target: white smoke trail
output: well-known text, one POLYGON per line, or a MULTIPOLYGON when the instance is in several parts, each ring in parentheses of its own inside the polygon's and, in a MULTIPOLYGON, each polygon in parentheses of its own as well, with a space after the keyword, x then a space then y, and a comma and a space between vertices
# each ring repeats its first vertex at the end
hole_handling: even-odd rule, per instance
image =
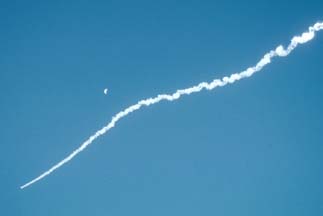
POLYGON ((199 83, 198 85, 184 89, 177 90, 174 94, 161 94, 153 98, 142 100, 120 112, 116 114, 108 124, 86 140, 82 145, 61 161, 34 179, 20 187, 22 189, 27 187, 42 179, 60 167, 74 158, 78 154, 86 148, 96 139, 100 136, 104 134, 114 127, 117 122, 122 118, 135 111, 139 109, 143 106, 149 106, 159 102, 163 100, 173 101, 179 99, 183 95, 189 95, 193 93, 199 92, 204 89, 211 90, 217 87, 221 87, 239 80, 245 78, 252 76, 256 72, 261 70, 265 66, 270 63, 272 58, 277 56, 281 57, 289 55, 298 45, 305 43, 313 39, 315 35, 315 32, 319 31, 323 29, 323 22, 318 22, 309 27, 308 31, 303 33, 299 36, 294 36, 286 49, 280 44, 275 50, 272 50, 265 54, 261 60, 254 66, 250 67, 245 70, 241 72, 232 74, 228 78, 227 76, 220 79, 216 79, 209 83, 205 82, 199 83))

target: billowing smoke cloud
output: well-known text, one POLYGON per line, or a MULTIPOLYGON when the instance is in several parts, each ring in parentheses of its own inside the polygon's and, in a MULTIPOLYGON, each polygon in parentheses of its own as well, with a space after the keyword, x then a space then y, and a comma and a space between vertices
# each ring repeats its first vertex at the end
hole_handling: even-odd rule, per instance
POLYGON ((232 74, 232 75, 223 77, 222 79, 216 79, 209 83, 205 82, 199 83, 198 85, 184 89, 177 90, 174 94, 161 94, 155 97, 142 100, 117 113, 107 125, 88 138, 82 145, 61 161, 34 179, 20 187, 22 189, 27 187, 42 179, 74 158, 78 154, 86 148, 96 139, 100 136, 106 133, 115 126, 115 125, 119 120, 144 106, 149 106, 160 102, 164 100, 171 101, 179 99, 182 95, 190 95, 190 94, 202 91, 204 89, 211 90, 217 87, 221 87, 226 85, 231 84, 241 79, 246 78, 251 76, 255 73, 259 71, 265 66, 270 63, 272 58, 277 56, 282 57, 289 55, 298 45, 305 43, 313 39, 315 35, 315 32, 319 31, 323 29, 323 22, 318 22, 312 26, 310 26, 307 32, 302 33, 302 35, 293 37, 290 43, 286 49, 281 45, 265 54, 256 65, 252 66, 241 72, 232 74))

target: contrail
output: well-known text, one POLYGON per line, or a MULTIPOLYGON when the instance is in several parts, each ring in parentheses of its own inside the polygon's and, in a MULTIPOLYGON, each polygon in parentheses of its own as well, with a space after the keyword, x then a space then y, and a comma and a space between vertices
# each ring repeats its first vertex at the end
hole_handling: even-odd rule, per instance
POLYGON ((231 84, 243 78, 246 78, 251 76, 255 73, 259 71, 265 66, 270 63, 272 58, 277 56, 282 57, 289 55, 298 45, 305 43, 313 39, 315 35, 315 33, 323 29, 323 22, 318 22, 309 27, 307 31, 303 33, 299 36, 294 36, 286 49, 280 44, 275 50, 272 50, 265 54, 256 65, 250 67, 243 71, 226 76, 221 79, 216 79, 211 82, 202 82, 195 86, 184 89, 178 89, 175 93, 171 94, 159 94, 158 96, 138 101, 136 104, 132 105, 116 114, 108 124, 87 139, 80 147, 75 150, 69 155, 58 163, 34 179, 25 184, 20 187, 21 190, 33 184, 42 179, 74 158, 78 154, 86 148, 96 139, 100 136, 106 133, 115 126, 118 121, 129 114, 139 109, 144 106, 149 106, 158 103, 163 100, 171 101, 179 99, 182 95, 190 95, 190 94, 202 91, 204 89, 211 90, 217 87, 221 87, 226 85, 231 84))

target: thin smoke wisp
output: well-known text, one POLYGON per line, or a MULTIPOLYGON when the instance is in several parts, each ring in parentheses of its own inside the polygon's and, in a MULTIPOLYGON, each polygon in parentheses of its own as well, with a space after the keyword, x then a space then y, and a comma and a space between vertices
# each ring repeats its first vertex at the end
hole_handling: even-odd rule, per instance
POLYGON ((294 36, 286 49, 281 45, 270 51, 263 56, 254 66, 250 67, 243 71, 226 76, 221 79, 216 79, 210 82, 202 82, 194 86, 188 88, 176 90, 173 94, 160 94, 155 97, 145 99, 141 100, 116 114, 108 124, 88 138, 81 146, 68 155, 68 156, 37 177, 30 181, 20 187, 21 190, 35 183, 49 175, 56 170, 73 159, 77 155, 82 151, 88 147, 95 140, 102 135, 106 133, 115 126, 118 121, 133 112, 140 109, 144 106, 149 106, 160 102, 165 100, 170 101, 178 100, 181 96, 199 92, 203 90, 212 90, 215 88, 224 86, 228 84, 231 84, 244 78, 247 78, 251 76, 255 73, 261 70, 265 66, 271 62, 272 58, 277 57, 283 57, 289 55, 299 44, 303 44, 313 39, 315 35, 315 33, 323 29, 323 22, 318 22, 313 25, 309 27, 307 31, 298 36, 294 36))

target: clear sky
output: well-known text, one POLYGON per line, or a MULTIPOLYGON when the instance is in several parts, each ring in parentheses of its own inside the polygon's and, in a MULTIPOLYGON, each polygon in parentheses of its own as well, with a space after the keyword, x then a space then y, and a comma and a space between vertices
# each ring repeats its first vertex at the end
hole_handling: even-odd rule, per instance
POLYGON ((141 99, 165 93, 240 71, 256 63, 266 52, 280 44, 287 45, 292 36, 307 30, 308 26, 323 18, 323 5, 322 1, 217 1, 32 1, 2 1, 0 9, 0 189, 0 215, 21 216, 109 215, 118 216, 138 215, 145 216, 211 215, 276 216, 323 216, 323 144, 322 87, 323 32, 318 33, 314 40, 298 47, 288 58, 276 59, 262 71, 250 78, 222 88, 185 97, 173 103, 165 102, 143 109, 121 120, 115 128, 99 139, 72 161, 43 180, 22 191, 20 186, 46 170, 69 154, 94 132, 106 124, 114 114, 141 99), (106 88, 110 89, 107 95, 102 92, 106 88))

